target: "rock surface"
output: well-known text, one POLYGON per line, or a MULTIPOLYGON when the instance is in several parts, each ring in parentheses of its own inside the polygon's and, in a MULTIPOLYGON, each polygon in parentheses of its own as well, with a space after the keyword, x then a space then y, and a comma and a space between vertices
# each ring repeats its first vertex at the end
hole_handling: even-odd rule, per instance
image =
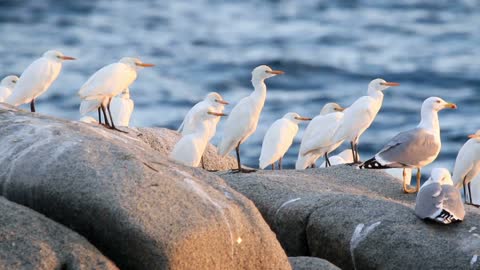
POLYGON ((338 267, 325 260, 318 258, 314 257, 310 257, 300 256, 298 257, 289 257, 289 260, 292 266, 292 270, 341 270, 338 267))
POLYGON ((36 269, 40 270, 63 269, 118 269, 114 264, 105 257, 94 247, 78 234, 51 220, 42 215, 22 206, 9 201, 0 196, 0 269, 36 269))
POLYGON ((275 236, 251 201, 229 187, 221 178, 199 169, 190 168, 173 163, 149 144, 138 138, 139 134, 132 130, 127 134, 84 123, 66 121, 31 113, 0 110, 0 168, 0 193, 11 200, 29 207, 70 228, 84 236, 122 269, 291 269, 290 264, 275 236))
POLYGON ((254 202, 274 231, 289 256, 312 256, 323 258, 344 269, 480 269, 480 262, 476 260, 480 254, 480 209, 466 206, 467 215, 464 222, 447 226, 423 221, 416 217, 413 210, 415 195, 402 193, 401 185, 398 180, 381 171, 361 170, 343 165, 330 168, 299 171, 264 171, 248 174, 219 173, 230 185, 248 197, 254 202))

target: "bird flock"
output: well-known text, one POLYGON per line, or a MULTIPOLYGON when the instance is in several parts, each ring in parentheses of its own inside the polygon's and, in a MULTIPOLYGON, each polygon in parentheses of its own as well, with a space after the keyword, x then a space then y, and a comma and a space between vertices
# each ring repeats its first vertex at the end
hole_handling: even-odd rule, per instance
MULTIPOLYGON (((318 115, 312 118, 301 116, 294 112, 287 113, 271 125, 264 136, 259 162, 259 168, 282 169, 282 159, 291 146, 302 122, 309 122, 302 137, 295 168, 299 170, 314 168, 318 158, 325 158, 321 168, 346 163, 361 169, 390 169, 395 168, 403 170, 403 192, 408 193, 418 193, 415 211, 418 217, 447 224, 463 220, 465 214, 459 188, 463 187, 465 203, 479 207, 480 200, 480 165, 480 130, 473 134, 460 150, 456 159, 453 174, 443 168, 434 168, 429 179, 420 188, 421 169, 435 160, 441 151, 441 142, 438 112, 444 109, 456 109, 456 105, 437 97, 429 97, 423 103, 420 110, 421 120, 416 128, 397 133, 376 155, 361 163, 358 146, 361 135, 369 128, 382 106, 385 90, 400 85, 395 82, 389 82, 382 79, 374 79, 368 85, 367 94, 358 98, 354 103, 345 108, 336 103, 326 103, 318 115), (351 147, 336 156, 328 156, 346 141, 351 147), (413 169, 417 170, 415 187, 410 186, 410 176, 413 169)), ((92 124, 100 124, 107 128, 125 132, 116 127, 128 127, 134 104, 130 97, 129 87, 136 80, 139 69, 155 66, 137 58, 125 57, 116 62, 105 66, 93 74, 79 89, 81 121, 92 124), (98 120, 88 115, 91 111, 98 113, 98 120)), ((240 147, 256 130, 267 95, 266 79, 285 73, 262 64, 253 69, 251 80, 254 90, 251 94, 238 101, 230 111, 224 123, 223 135, 218 146, 218 154, 224 157, 235 149, 237 164, 236 172, 248 173, 256 170, 244 167, 241 162, 240 147)), ((179 128, 181 136, 169 156, 174 160, 188 166, 205 168, 203 155, 209 142, 214 136, 221 117, 227 116, 224 111, 229 102, 225 101, 219 93, 212 92, 190 109, 179 128)), ((6 76, 0 83, 0 101, 16 106, 29 103, 31 112, 35 112, 35 102, 58 77, 64 61, 76 59, 51 49, 29 65, 18 78, 14 75, 6 76)))

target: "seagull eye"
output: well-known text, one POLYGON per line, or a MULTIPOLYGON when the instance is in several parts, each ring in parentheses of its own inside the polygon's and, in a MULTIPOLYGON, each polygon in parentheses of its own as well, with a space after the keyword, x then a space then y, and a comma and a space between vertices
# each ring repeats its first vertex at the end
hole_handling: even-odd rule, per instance
POLYGON ((435 102, 439 103, 442 101, 438 100, 435 102))

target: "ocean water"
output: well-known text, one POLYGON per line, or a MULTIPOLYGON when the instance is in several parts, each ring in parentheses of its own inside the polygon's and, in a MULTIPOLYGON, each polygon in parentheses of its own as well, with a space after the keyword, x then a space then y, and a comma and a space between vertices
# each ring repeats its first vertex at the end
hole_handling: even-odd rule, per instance
MULTIPOLYGON (((132 125, 177 128, 189 108, 211 91, 217 91, 233 104, 251 92, 250 73, 256 65, 265 64, 287 73, 267 80, 268 94, 257 130, 242 146, 243 163, 257 168, 262 139, 269 125, 286 113, 293 111, 305 116, 316 116, 326 102, 336 102, 346 107, 366 92, 369 81, 379 77, 402 84, 386 91, 383 107, 372 125, 360 139, 360 153, 364 159, 378 151, 387 140, 399 132, 417 126, 421 101, 430 96, 437 96, 458 104, 458 111, 440 111, 442 151, 437 160, 426 171, 435 166, 453 167, 456 154, 469 135, 480 128, 480 3, 476 0, 451 1, 441 0, 413 0, 401 1, 255 0, 231 1, 210 0, 176 1, 157 0, 127 1, 0 0, 0 76, 19 74, 32 61, 48 49, 58 49, 69 55, 77 57, 77 61, 65 63, 61 74, 49 91, 37 100, 37 112, 74 120, 79 118, 77 91, 90 75, 103 66, 126 56, 134 56, 156 64, 155 68, 142 70, 130 90, 135 103, 132 125)), ((284 160, 285 167, 293 167, 304 127, 303 123, 295 141, 284 160)), ((219 141, 223 127, 221 121, 213 144, 219 141)))

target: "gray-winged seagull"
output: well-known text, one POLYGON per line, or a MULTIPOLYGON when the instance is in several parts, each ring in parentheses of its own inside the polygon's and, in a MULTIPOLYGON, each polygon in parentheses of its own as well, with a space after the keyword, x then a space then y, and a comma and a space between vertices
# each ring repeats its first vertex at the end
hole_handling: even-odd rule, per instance
POLYGON ((417 168, 417 185, 416 189, 407 187, 405 173, 404 169, 403 189, 405 193, 414 193, 418 191, 420 187, 421 168, 429 164, 435 160, 439 153, 441 148, 440 132, 438 116, 438 111, 446 108, 457 109, 456 105, 452 103, 448 103, 439 97, 429 97, 423 102, 421 110, 421 120, 418 126, 414 129, 399 133, 392 139, 372 158, 360 165, 360 169, 376 169, 399 168, 417 168))

